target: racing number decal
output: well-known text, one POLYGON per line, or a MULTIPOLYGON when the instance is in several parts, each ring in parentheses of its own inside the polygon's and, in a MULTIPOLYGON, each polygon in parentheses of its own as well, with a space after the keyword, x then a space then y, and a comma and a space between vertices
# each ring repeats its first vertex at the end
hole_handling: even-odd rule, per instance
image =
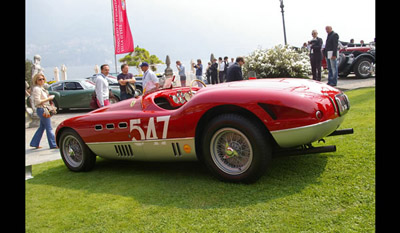
MULTIPOLYGON (((140 125, 142 120, 138 119, 131 119, 130 122, 130 132, 134 131, 132 130, 136 130, 139 132, 140 136, 140 140, 151 140, 158 139, 157 133, 155 128, 154 117, 150 117, 149 120, 146 134, 140 125)), ((167 137, 168 128, 170 116, 160 116, 155 118, 157 123, 164 122, 162 137, 162 139, 166 139, 167 137)), ((132 137, 132 141, 137 141, 136 137, 132 137)))
MULTIPOLYGON (((132 132, 134 130, 138 130, 140 134, 141 138, 140 140, 143 140, 145 137, 144 132, 140 126, 137 126, 137 124, 140 124, 140 119, 131 119, 130 122, 130 132, 132 132)), ((133 136, 132 141, 137 141, 136 138, 135 139, 133 136)))

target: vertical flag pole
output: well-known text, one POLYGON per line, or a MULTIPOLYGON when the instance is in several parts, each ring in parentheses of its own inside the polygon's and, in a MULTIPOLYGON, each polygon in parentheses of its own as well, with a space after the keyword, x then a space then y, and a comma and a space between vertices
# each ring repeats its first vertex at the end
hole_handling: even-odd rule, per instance
POLYGON ((114 12, 113 5, 114 7, 113 0, 111 0, 111 4, 112 20, 112 27, 113 37, 114 49, 114 53, 115 69, 115 73, 119 73, 117 71, 117 62, 115 50, 116 49, 115 44, 116 44, 115 41, 115 36, 114 27, 115 29, 114 22, 114 12))

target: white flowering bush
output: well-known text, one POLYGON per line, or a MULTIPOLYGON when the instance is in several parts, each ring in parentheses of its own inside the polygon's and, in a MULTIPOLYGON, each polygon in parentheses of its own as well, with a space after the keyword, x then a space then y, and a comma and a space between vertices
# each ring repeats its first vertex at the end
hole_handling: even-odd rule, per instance
POLYGON ((292 77, 301 78, 307 78, 311 71, 310 58, 309 60, 308 52, 304 51, 298 51, 288 46, 278 45, 270 49, 258 49, 251 53, 249 56, 245 57, 245 64, 243 68, 244 77, 247 77, 248 72, 252 71, 256 72, 258 78, 292 77))

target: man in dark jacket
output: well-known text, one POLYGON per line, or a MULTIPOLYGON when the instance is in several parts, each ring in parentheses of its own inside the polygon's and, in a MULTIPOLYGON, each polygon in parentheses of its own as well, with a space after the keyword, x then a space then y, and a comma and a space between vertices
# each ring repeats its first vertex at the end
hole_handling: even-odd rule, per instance
POLYGON ((212 64, 210 68, 211 78, 211 83, 214 84, 218 84, 218 66, 217 59, 214 58, 212 62, 212 64))
POLYGON ((326 31, 328 34, 325 45, 324 54, 326 56, 328 68, 328 85, 335 86, 337 85, 338 73, 337 56, 338 58, 338 47, 339 35, 335 32, 333 31, 331 26, 326 26, 326 31))
POLYGON ((315 29, 312 32, 313 39, 311 41, 307 41, 310 46, 310 57, 311 65, 313 80, 321 81, 321 70, 322 54, 321 50, 322 46, 323 43, 321 38, 317 37, 318 33, 315 29))
POLYGON ((243 57, 237 57, 236 60, 236 62, 230 66, 229 67, 227 71, 227 73, 226 82, 237 81, 243 80, 242 70, 241 68, 245 62, 243 57))

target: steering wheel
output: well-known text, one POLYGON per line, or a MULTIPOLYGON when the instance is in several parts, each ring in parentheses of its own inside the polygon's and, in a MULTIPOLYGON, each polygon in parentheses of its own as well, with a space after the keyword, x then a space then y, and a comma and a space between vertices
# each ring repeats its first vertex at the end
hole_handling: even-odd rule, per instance
POLYGON ((185 98, 187 102, 188 101, 192 98, 193 94, 192 89, 194 83, 197 82, 201 83, 204 87, 208 86, 202 81, 198 79, 195 79, 191 81, 190 88, 189 92, 185 94, 185 98), (186 95, 187 94, 189 95, 186 95))

